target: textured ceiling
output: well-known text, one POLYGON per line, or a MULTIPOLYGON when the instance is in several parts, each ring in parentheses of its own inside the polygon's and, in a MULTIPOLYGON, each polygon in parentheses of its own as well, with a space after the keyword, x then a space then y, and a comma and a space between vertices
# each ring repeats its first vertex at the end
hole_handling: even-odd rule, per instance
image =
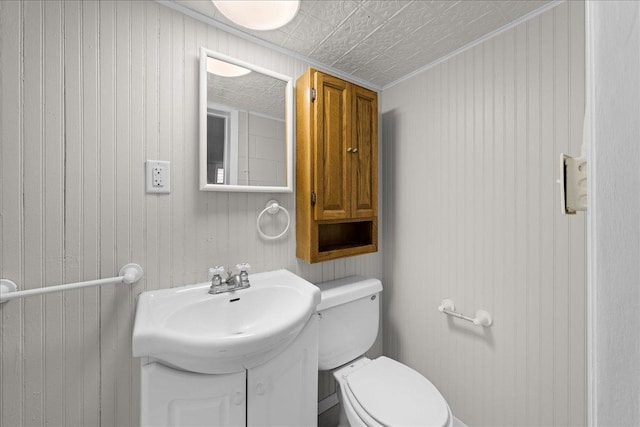
POLYGON ((369 82, 378 87, 383 87, 425 66, 545 5, 548 1, 513 0, 509 1, 487 1, 475 0, 457 1, 397 0, 322 0, 318 1, 302 0, 298 15, 287 25, 275 31, 253 31, 237 26, 223 16, 209 0, 173 0, 178 4, 247 33, 369 82))
POLYGON ((275 118, 284 120, 285 114, 285 106, 286 82, 254 71, 246 75, 238 77, 224 77, 207 72, 207 82, 208 90, 207 99, 213 102, 235 108, 242 111, 248 111, 275 118))

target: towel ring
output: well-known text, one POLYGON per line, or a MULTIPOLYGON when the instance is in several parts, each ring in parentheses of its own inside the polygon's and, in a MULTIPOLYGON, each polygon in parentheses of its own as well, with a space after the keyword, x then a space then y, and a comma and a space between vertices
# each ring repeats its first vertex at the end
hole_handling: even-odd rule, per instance
POLYGON ((282 206, 275 200, 268 201, 265 209, 261 211, 257 218, 256 224, 258 233, 263 239, 268 240, 275 240, 280 238, 284 236, 288 230, 290 225, 290 216, 288 210, 282 206), (262 230, 260 226, 260 221, 262 216, 267 212, 271 215, 277 214, 281 209, 286 215, 287 219, 287 223, 285 228, 280 234, 273 236, 266 235, 262 230))

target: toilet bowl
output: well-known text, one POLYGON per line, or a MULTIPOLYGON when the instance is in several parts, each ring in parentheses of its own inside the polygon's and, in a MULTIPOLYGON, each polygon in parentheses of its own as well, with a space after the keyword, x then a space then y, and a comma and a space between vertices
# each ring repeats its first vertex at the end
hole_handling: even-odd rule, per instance
POLYGON ((431 382, 414 370, 398 362, 383 356, 373 360, 363 357, 335 371, 334 376, 338 384, 339 399, 342 405, 341 412, 342 426, 346 420, 350 426, 451 426, 453 417, 446 401, 431 382))
POLYGON ((340 426, 368 427, 397 426, 423 426, 452 427, 453 417, 446 401, 433 384, 418 372, 399 362, 383 356, 372 360, 362 356, 373 344, 377 336, 379 315, 379 293, 383 290, 380 280, 353 276, 346 278, 318 284, 322 298, 317 310, 320 328, 319 353, 319 370, 332 370, 338 386, 338 398, 341 405, 340 426))

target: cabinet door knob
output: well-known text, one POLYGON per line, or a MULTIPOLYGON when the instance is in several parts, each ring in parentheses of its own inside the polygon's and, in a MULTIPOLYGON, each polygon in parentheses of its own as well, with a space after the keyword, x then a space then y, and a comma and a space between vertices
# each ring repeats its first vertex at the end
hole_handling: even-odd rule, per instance
POLYGON ((352 150, 352 149, 350 146, 348 149, 347 147, 347 152, 351 152, 352 150))
POLYGON ((244 400, 244 395, 243 393, 238 391, 234 395, 233 401, 236 406, 243 404, 244 400))
POLYGON ((352 152, 355 153, 359 152, 358 151, 358 148, 353 148, 352 152))
POLYGON ((262 382, 258 382, 256 386, 256 392, 258 395, 262 395, 266 392, 266 388, 264 384, 262 382))

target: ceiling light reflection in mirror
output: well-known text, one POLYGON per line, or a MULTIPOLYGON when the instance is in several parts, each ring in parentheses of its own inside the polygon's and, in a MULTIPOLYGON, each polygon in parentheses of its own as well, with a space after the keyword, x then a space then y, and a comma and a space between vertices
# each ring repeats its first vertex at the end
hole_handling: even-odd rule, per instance
POLYGON ((213 74, 224 77, 237 77, 249 74, 251 70, 213 58, 208 57, 207 60, 207 71, 213 74))

